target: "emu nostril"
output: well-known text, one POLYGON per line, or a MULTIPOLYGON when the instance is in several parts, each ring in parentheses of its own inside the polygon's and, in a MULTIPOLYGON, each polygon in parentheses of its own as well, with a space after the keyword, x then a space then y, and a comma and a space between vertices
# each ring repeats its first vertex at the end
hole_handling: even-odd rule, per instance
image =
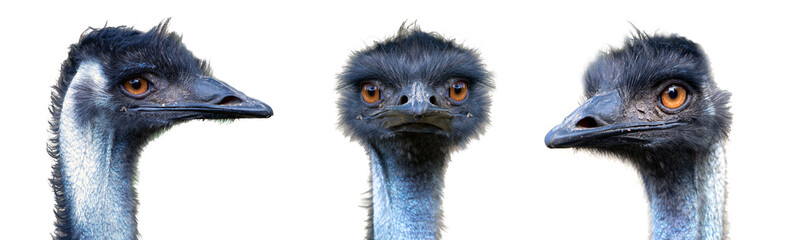
POLYGON ((404 95, 402 96, 401 96, 398 102, 398 105, 402 105, 407 103, 408 101, 408 97, 404 95))
POLYGON ((576 126, 582 128, 593 128, 598 127, 601 125, 592 117, 585 117, 583 118, 577 122, 576 126))
POLYGON ((432 96, 429 98, 429 102, 434 105, 437 105, 437 100, 435 96, 432 96))
POLYGON ((233 96, 227 96, 223 98, 216 104, 219 105, 234 105, 239 104, 243 102, 240 98, 233 96))

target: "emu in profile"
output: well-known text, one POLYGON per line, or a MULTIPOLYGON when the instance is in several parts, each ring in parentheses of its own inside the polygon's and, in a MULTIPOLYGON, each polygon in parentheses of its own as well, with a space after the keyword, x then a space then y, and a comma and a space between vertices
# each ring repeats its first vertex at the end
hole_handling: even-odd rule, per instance
POLYGON ((712 78, 707 58, 699 46, 686 38, 674 35, 664 36, 649 36, 639 31, 623 48, 603 54, 589 67, 585 76, 586 101, 560 124, 548 133, 545 139, 546 145, 551 148, 581 148, 626 159, 636 167, 642 178, 650 205, 652 224, 651 239, 726 239, 726 163, 723 146, 730 128, 731 118, 728 105, 730 94, 718 88, 712 78))
POLYGON ((50 110, 53 118, 50 123, 53 136, 48 147, 49 154, 55 159, 51 184, 54 189, 56 202, 56 229, 53 239, 137 239, 135 178, 136 164, 141 148, 156 135, 179 123, 194 119, 266 118, 273 113, 268 106, 213 78, 207 63, 194 57, 181 42, 180 36, 167 31, 166 21, 146 33, 125 27, 108 27, 92 30, 82 35, 78 43, 72 45, 67 59, 62 66, 60 78, 54 88, 50 110))
POLYGON ((339 101, 340 123, 346 134, 363 145, 370 156, 372 194, 368 223, 368 239, 440 239, 440 233, 442 212, 440 207, 444 173, 451 153, 464 147, 469 140, 480 135, 487 124, 490 101, 488 93, 493 84, 477 53, 461 46, 436 34, 423 32, 416 27, 411 28, 401 27, 397 35, 353 54, 339 77, 339 89, 341 96, 339 101))

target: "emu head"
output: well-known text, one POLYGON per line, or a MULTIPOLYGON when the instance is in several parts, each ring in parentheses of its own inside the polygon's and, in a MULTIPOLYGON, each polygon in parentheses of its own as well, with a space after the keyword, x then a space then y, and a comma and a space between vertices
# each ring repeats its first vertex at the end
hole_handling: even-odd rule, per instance
POLYGON ((167 21, 145 33, 126 27, 107 27, 99 29, 93 29, 82 35, 78 43, 72 45, 68 58, 63 64, 61 78, 55 87, 54 110, 59 111, 67 107, 71 113, 62 113, 71 115, 81 126, 98 122, 108 124, 125 134, 135 135, 155 133, 175 124, 192 119, 207 119, 264 118, 272 115, 272 110, 264 103, 249 97, 225 83, 212 77, 208 64, 204 61, 196 58, 181 42, 181 36, 167 31, 167 21))
POLYGON ((339 77, 338 89, 341 95, 339 102, 340 114, 340 123, 345 133, 354 139, 364 142, 384 141, 406 137, 427 138, 447 142, 454 146, 464 144, 481 133, 488 122, 488 114, 491 101, 487 92, 493 87, 489 74, 476 51, 463 47, 434 33, 423 32, 416 27, 411 28, 401 27, 397 35, 353 54, 339 77))
POLYGON ((712 145, 726 137, 731 120, 728 105, 730 93, 717 88, 712 76, 706 56, 699 46, 686 38, 674 35, 664 36, 650 36, 638 31, 636 36, 626 41, 624 47, 602 54, 589 67, 584 79, 586 101, 560 124, 551 130, 544 139, 549 148, 562 148, 571 147, 592 149, 627 157, 702 153, 712 145))

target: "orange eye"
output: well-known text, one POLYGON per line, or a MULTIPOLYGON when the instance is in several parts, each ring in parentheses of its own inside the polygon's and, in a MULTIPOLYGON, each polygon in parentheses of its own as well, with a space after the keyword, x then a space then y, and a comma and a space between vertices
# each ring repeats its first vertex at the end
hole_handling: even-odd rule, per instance
POLYGON ((140 77, 135 77, 137 78, 130 79, 123 82, 123 86, 126 91, 131 94, 136 95, 141 95, 147 92, 148 90, 148 80, 144 78, 140 77))
POLYGON ((687 97, 687 93, 685 89, 678 85, 671 85, 662 91, 661 98, 662 104, 666 107, 670 109, 675 109, 681 107, 685 102, 687 97))
POLYGON ((449 91, 449 96, 452 100, 460 102, 466 99, 468 94, 468 86, 467 82, 463 81, 457 81, 450 86, 449 91))
POLYGON ((374 103, 379 101, 380 99, 380 89, 375 85, 371 83, 366 83, 362 85, 362 87, 361 92, 363 100, 368 103, 374 103))

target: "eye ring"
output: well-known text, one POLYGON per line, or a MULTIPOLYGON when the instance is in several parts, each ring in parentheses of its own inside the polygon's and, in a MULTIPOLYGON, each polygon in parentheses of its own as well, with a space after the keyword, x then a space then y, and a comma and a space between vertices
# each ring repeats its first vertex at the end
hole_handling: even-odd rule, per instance
POLYGON ((367 83, 362 84, 360 91, 361 91, 362 100, 368 104, 372 104, 377 102, 381 100, 380 89, 374 84, 369 82, 367 83))
POLYGON ((455 102, 462 102, 467 99, 468 95, 468 82, 464 80, 459 80, 454 82, 449 86, 448 91, 448 97, 455 102))
POLYGON ((662 107, 667 110, 673 112, 681 110, 685 106, 689 100, 688 91, 684 86, 677 84, 669 84, 668 86, 664 87, 659 96, 660 102, 662 107))
POLYGON ((146 96, 150 91, 152 87, 150 81, 143 77, 135 77, 124 80, 120 85, 124 93, 132 97, 137 98, 141 98, 146 96))

